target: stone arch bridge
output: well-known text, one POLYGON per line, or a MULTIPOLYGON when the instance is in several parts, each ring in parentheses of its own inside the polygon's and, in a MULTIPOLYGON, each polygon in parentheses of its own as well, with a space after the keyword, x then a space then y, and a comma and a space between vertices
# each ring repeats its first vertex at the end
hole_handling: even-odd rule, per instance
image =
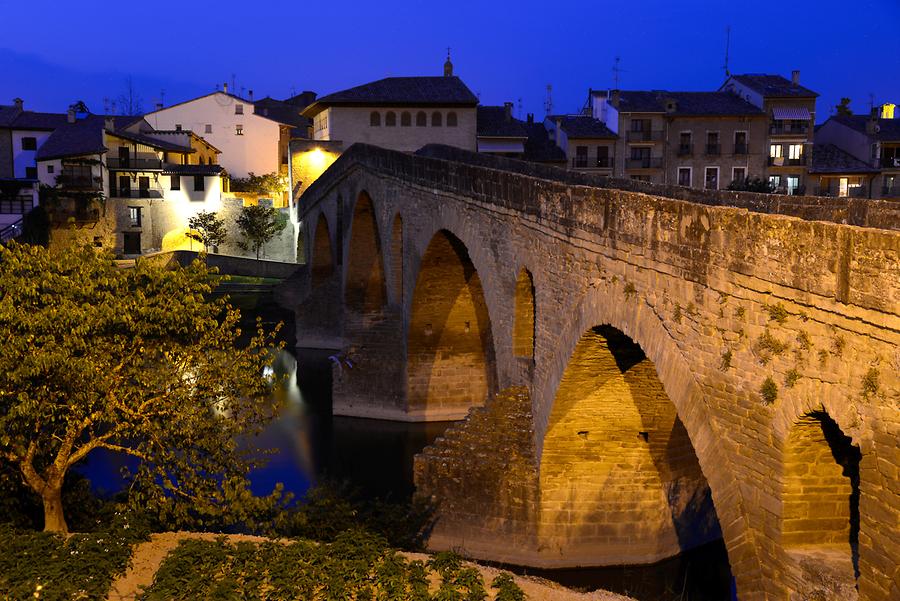
POLYGON ((437 502, 437 521, 429 543, 434 548, 459 548, 476 557, 542 567, 648 563, 722 536, 740 599, 801 599, 816 582, 873 601, 900 597, 900 204, 701 191, 598 178, 430 146, 413 155, 356 144, 307 190, 299 202, 301 268, 286 290, 297 308, 297 345, 341 349, 346 357, 334 371, 334 411, 338 414, 402 420, 460 420, 415 460, 416 489, 437 502))

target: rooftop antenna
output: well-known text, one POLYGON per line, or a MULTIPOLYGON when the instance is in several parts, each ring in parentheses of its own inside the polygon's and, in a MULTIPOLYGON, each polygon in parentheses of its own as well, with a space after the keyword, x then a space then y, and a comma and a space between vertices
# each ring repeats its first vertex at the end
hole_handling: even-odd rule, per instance
POLYGON ((522 115, 522 99, 520 96, 517 101, 517 119, 521 119, 522 115))
POLYGON ((162 89, 160 91, 160 105, 161 103, 164 107, 165 106, 164 99, 165 95, 165 91, 166 90, 162 89))
POLYGON ((730 76, 729 65, 730 34, 730 24, 726 28, 726 41, 725 56, 723 68, 725 73, 726 78, 730 76))
POLYGON ((544 105, 545 110, 545 114, 549 116, 552 112, 553 107, 552 94, 552 85, 548 83, 546 87, 547 93, 546 99, 544 105))
POLYGON ((621 59, 620 56, 616 56, 614 60, 614 65, 612 69, 613 73, 614 81, 614 89, 619 89, 620 74, 623 70, 619 67, 621 59))
POLYGON ((231 75, 231 86, 232 94, 234 94, 237 90, 235 82, 235 75, 233 72, 231 75))

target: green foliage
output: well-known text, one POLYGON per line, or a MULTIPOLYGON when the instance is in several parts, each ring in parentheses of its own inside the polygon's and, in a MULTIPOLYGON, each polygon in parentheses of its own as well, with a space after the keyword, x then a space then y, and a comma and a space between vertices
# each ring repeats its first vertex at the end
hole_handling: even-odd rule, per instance
POLYGON ((173 524, 192 523, 205 514, 218 519, 252 498, 247 488, 247 472, 261 460, 251 443, 238 446, 237 436, 246 439, 266 425, 275 408, 270 391, 272 382, 262 374, 273 353, 272 336, 260 331, 241 349, 238 344, 240 314, 221 300, 204 300, 217 283, 202 262, 171 270, 150 261, 138 261, 133 269, 118 269, 110 257, 83 246, 59 252, 14 243, 0 249, 0 337, 5 343, 0 363, 0 461, 13 468, 44 503, 45 529, 66 531, 60 492, 67 472, 97 448, 138 457, 137 473, 131 474, 134 500, 173 524))
POLYGON ((748 177, 741 180, 734 180, 728 185, 727 189, 733 191, 745 191, 761 193, 770 193, 774 192, 774 186, 766 179, 758 177, 748 177))
POLYGON ((845 340, 843 336, 838 334, 835 334, 832 339, 832 345, 831 350, 832 354, 836 357, 841 357, 843 353, 845 346, 845 340))
POLYGON ((227 231, 224 220, 217 217, 215 212, 201 211, 188 219, 188 228, 187 237, 197 241, 204 245, 204 250, 208 253, 210 246, 217 246, 224 243, 227 237, 227 231))
MULTIPOLYGON (((436 601, 441 600, 482 601, 488 597, 480 574, 475 568, 463 566, 461 560, 452 554, 438 554, 426 564, 420 561, 408 561, 388 546, 383 538, 361 531, 348 531, 339 535, 333 542, 318 544, 303 539, 287 544, 268 542, 260 544, 245 542, 232 544, 221 538, 215 541, 185 540, 165 558, 152 584, 141 597, 146 601, 211 599, 335 601, 373 599, 381 601, 436 601), (440 587, 432 596, 429 592, 429 574, 440 576, 440 587)), ((500 601, 518 601, 525 598, 510 576, 494 580, 500 601)))
POLYGON ((673 319, 675 322, 680 324, 682 319, 682 309, 679 303, 676 301, 673 313, 673 319))
POLYGON ((732 363, 733 353, 731 349, 727 349, 721 356, 720 368, 722 371, 726 371, 730 368, 732 363))
POLYGON ((624 287, 624 292, 626 299, 630 299, 630 297, 636 295, 636 289, 633 283, 627 281, 624 287))
POLYGON ((260 195, 279 196, 284 192, 288 190, 288 183, 287 178, 274 172, 261 175, 257 175, 253 172, 249 172, 247 178, 232 178, 230 186, 232 191, 256 194, 260 195))
POLYGON ((240 232, 244 239, 238 243, 242 249, 255 251, 258 261, 260 250, 280 232, 286 227, 287 221, 275 208, 258 205, 243 206, 237 220, 237 224, 240 232))
POLYGON ((756 352, 762 364, 767 364, 773 356, 779 355, 789 348, 787 344, 777 339, 766 329, 762 335, 757 339, 756 348, 756 352))
POLYGON ((801 329, 796 336, 796 340, 798 344, 799 349, 803 351, 807 351, 811 349, 812 345, 810 338, 807 332, 801 329))
POLYGON ((769 315, 769 319, 783 325, 790 314, 780 302, 775 305, 764 304, 764 309, 769 315))
POLYGON ((49 600, 88 599, 104 599, 114 579, 125 572, 129 564, 134 544, 147 539, 147 530, 127 514, 118 514, 109 528, 99 532, 73 535, 67 538, 57 534, 18 530, 8 526, 0 525, 0 593, 0 598, 9 599, 39 598, 49 600))
POLYGON ((735 316, 740 319, 744 318, 745 312, 746 310, 744 306, 738 306, 735 311, 735 316))
POLYGON ((767 377, 760 388, 760 393, 766 404, 773 404, 777 398, 778 392, 778 388, 776 383, 771 377, 767 377))
POLYGON ((795 368, 793 368, 786 373, 785 380, 784 384, 786 388, 792 388, 798 382, 801 377, 800 372, 795 368))
POLYGON ((835 107, 837 115, 845 116, 849 116, 853 114, 850 107, 851 99, 847 97, 842 97, 839 104, 835 107))
POLYGON ((828 355, 828 351, 824 349, 820 349, 818 352, 819 365, 824 367, 827 361, 828 355))
POLYGON ((524 593, 509 573, 502 573, 495 577, 491 584, 492 588, 497 589, 497 592, 494 601, 525 601, 526 598, 524 593))
POLYGON ((875 368, 870 368, 867 372, 862 381, 862 396, 867 399, 871 396, 877 395, 880 387, 879 380, 879 371, 875 368))
POLYGON ((50 221, 49 216, 45 208, 39 205, 23 217, 23 227, 22 234, 18 237, 18 242, 35 245, 48 246, 50 238, 50 221))

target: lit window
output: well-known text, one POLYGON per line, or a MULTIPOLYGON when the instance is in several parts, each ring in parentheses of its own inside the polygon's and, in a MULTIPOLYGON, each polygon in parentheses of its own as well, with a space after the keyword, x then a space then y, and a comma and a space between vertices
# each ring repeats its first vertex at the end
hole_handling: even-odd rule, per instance
POLYGON ((379 127, 381 124, 381 120, 380 115, 377 111, 373 111, 370 115, 370 126, 375 127, 379 127))
POLYGON ((790 144, 789 147, 789 159, 798 159, 802 158, 803 148, 803 144, 790 144))
POLYGON ((387 111, 385 119, 385 126, 391 127, 396 126, 396 114, 392 111, 387 111))
POLYGON ((206 124, 205 127, 205 133, 210 134, 208 133, 212 133, 212 125, 210 124, 206 124))
POLYGON ((141 207, 129 207, 129 214, 130 226, 135 227, 141 227, 141 207))
POLYGON ((455 112, 449 112, 447 115, 446 123, 448 127, 456 127, 457 125, 457 116, 455 112))
POLYGON ((243 127, 241 124, 237 124, 235 127, 235 134, 238 135, 243 135, 243 127))
POLYGON ((244 113, 244 108, 243 104, 236 104, 235 107, 235 114, 238 115, 243 115, 244 113))
POLYGON ((770 157, 774 158, 778 158, 783 156, 783 149, 782 145, 778 144, 770 144, 770 157))
POLYGON ((769 177, 769 182, 772 188, 777 189, 780 187, 781 181, 781 176, 777 175, 772 175, 770 176, 769 177))

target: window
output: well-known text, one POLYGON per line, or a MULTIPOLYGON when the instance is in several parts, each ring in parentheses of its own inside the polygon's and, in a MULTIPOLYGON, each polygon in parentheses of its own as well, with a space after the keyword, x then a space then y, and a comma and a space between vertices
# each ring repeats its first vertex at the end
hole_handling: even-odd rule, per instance
POLYGON ((370 127, 379 127, 381 124, 381 115, 376 111, 370 112, 370 127))
POLYGON ((803 150, 803 144, 789 144, 789 157, 787 158, 794 160, 798 160, 802 158, 803 150))
POLYGON ((194 175, 194 191, 205 191, 205 179, 203 175, 194 175))
POLYGON ((781 183, 781 176, 777 175, 770 175, 769 178, 769 182, 771 187, 776 190, 780 187, 781 183))
POLYGON ((240 124, 236 124, 235 127, 235 134, 238 135, 243 135, 243 126, 240 124))
POLYGON ((447 114, 446 125, 449 127, 456 127, 458 123, 457 122, 457 116, 455 112, 450 112, 447 114))
POLYGON ((440 127, 442 124, 442 115, 440 112, 436 111, 432 113, 432 126, 435 127, 440 127))
POLYGON ((734 154, 747 154, 747 131, 736 131, 734 135, 734 154))
POLYGON ((423 111, 419 111, 416 116, 416 127, 423 127, 427 126, 427 114, 423 111))
POLYGON ((213 133, 212 126, 211 124, 205 124, 205 133, 209 134, 212 133, 213 133))
POLYGON ((746 179, 746 167, 733 167, 732 172, 732 182, 740 182, 746 179))
POLYGON ((718 189, 719 169, 718 167, 706 167, 705 172, 705 189, 718 189))
POLYGON ((36 137, 22 137, 21 140, 21 144, 22 150, 36 150, 37 148, 36 141, 36 137))
POLYGON ((707 132, 707 144, 706 153, 709 155, 720 155, 719 136, 719 132, 707 132))
POLYGON ((678 167, 678 186, 690 187, 692 184, 692 169, 689 167, 678 167))
POLYGON ((244 113, 244 108, 243 104, 236 104, 235 107, 235 114, 238 115, 243 115, 244 113))
POLYGON ((180 175, 172 174, 170 177, 170 190, 180 190, 180 175))
POLYGON ((611 168, 612 166, 609 155, 609 146, 597 146, 597 166, 601 168, 611 168))
POLYGON ((129 221, 131 227, 141 227, 141 207, 135 207, 131 206, 133 207, 129 207, 129 221))
POLYGON ((403 127, 407 127, 411 126, 411 115, 409 112, 405 111, 401 113, 401 126, 403 127))
POLYGON ((51 164, 48 164, 47 167, 47 173, 49 174, 53 174, 55 171, 55 166, 51 164))
POLYGON ((787 176, 787 193, 791 195, 800 194, 799 187, 799 176, 787 176))
POLYGON ((587 168, 588 146, 576 146, 576 155, 574 163, 575 168, 587 168))
POLYGON ((396 126, 396 114, 392 111, 387 111, 385 118, 385 126, 391 127, 396 126))
POLYGON ((783 156, 783 146, 780 144, 770 144, 770 158, 779 158, 783 156))
POLYGON ((175 124, 175 130, 178 131, 182 131, 182 125, 180 124, 175 124))
POLYGON ((37 168, 35 167, 26 167, 25 170, 25 175, 26 179, 37 179, 37 168))
POLYGON ((642 132, 650 130, 650 119, 631 119, 631 132, 642 132))

